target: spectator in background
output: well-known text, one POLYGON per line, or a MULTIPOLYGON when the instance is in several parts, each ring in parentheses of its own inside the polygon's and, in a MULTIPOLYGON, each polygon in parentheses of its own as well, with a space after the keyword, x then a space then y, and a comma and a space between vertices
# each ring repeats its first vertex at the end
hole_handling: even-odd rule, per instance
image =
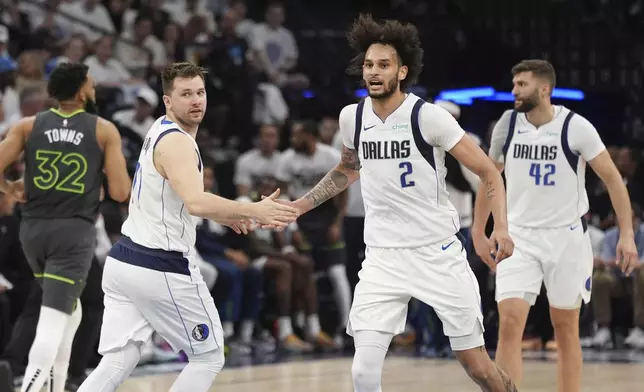
POLYGON ((168 11, 162 9, 164 1, 162 0, 144 0, 142 3, 142 7, 138 10, 131 8, 126 10, 123 17, 123 28, 122 32, 129 33, 133 33, 136 28, 136 20, 139 15, 144 15, 152 20, 152 32, 156 38, 160 40, 163 38, 165 26, 171 21, 171 17, 168 11))
POLYGON ((16 77, 15 72, 17 68, 17 64, 13 59, 6 57, 0 57, 0 94, 2 94, 2 99, 5 118, 9 118, 20 111, 20 102, 19 95, 15 87, 15 83, 16 77))
POLYGON ((82 34, 73 34, 64 45, 64 50, 61 56, 54 57, 46 64, 46 73, 47 75, 60 64, 65 62, 72 63, 82 63, 87 54, 87 46, 85 38, 82 34))
POLYGON ((209 102, 215 109, 210 114, 218 119, 211 121, 221 128, 213 129, 213 133, 224 139, 228 139, 231 135, 231 130, 234 130, 234 134, 242 142, 240 148, 243 152, 250 148, 253 129, 251 108, 253 108, 253 102, 256 84, 253 79, 252 57, 245 41, 237 36, 235 32, 235 26, 237 22, 237 15, 232 9, 228 9, 221 16, 219 23, 220 33, 212 39, 209 56, 205 59, 204 64, 209 70, 213 89, 212 94, 209 90, 209 102))
MULTIPOLYGON (((220 313, 225 338, 230 349, 239 354, 246 355, 252 353, 249 343, 252 339, 255 324, 259 315, 260 307, 260 301, 259 297, 263 287, 263 277, 260 270, 250 265, 250 258, 244 249, 238 249, 228 244, 227 235, 227 228, 211 220, 203 219, 198 227, 195 248, 204 260, 214 265, 218 272, 218 278, 212 293, 220 313), (235 335, 234 324, 240 321, 240 331, 237 339, 230 339, 235 335)), ((211 190, 216 187, 213 165, 204 158, 204 189, 211 190)))
POLYGON ((43 59, 37 51, 23 51, 18 58, 18 64, 16 82, 16 89, 19 94, 23 89, 31 87, 46 89, 46 84, 43 59))
POLYGON ((34 33, 30 35, 30 48, 45 51, 49 51, 53 48, 56 48, 59 42, 65 40, 68 35, 65 26, 69 24, 69 21, 62 17, 60 14, 56 13, 55 10, 48 10, 43 14, 41 22, 37 25, 36 25, 34 33))
MULTIPOLYGON (((592 283, 592 305, 596 320, 599 328, 593 339, 593 345, 599 347, 607 347, 611 345, 611 334, 610 327, 613 317, 611 304, 614 297, 621 297, 625 293, 622 281, 622 274, 616 264, 617 257, 616 250, 619 237, 619 228, 616 226, 606 231, 601 252, 600 258, 596 260, 592 283)), ((633 295, 634 327, 625 341, 626 345, 639 349, 644 349, 644 269, 641 264, 632 274, 633 284, 633 295)), ((640 260, 644 259, 644 226, 642 222, 642 209, 634 202, 632 206, 633 214, 634 237, 640 260)))
POLYGON ((205 3, 198 0, 185 0, 185 8, 176 11, 171 14, 172 21, 182 26, 186 26, 194 16, 200 16, 204 18, 207 30, 208 33, 213 34, 216 30, 216 25, 214 16, 212 12, 208 10, 205 3))
POLYGON ((336 118, 329 116, 324 116, 319 123, 320 142, 327 145, 334 146, 338 139, 336 136, 338 133, 339 128, 338 121, 336 118))
POLYGON ((276 175, 281 155, 278 149, 279 143, 279 130, 276 126, 267 124, 260 127, 259 136, 259 144, 257 148, 248 151, 240 156, 236 162, 234 181, 237 191, 237 196, 246 196, 250 195, 253 199, 259 184, 266 179, 274 179, 276 175))
POLYGON ((34 116, 39 112, 46 109, 48 101, 48 96, 45 90, 35 87, 31 87, 23 90, 20 95, 20 105, 19 112, 6 119, 9 126, 21 119, 25 117, 34 116))
POLYGON ((297 64, 299 54, 297 44, 291 31, 284 27, 285 11, 282 3, 273 3, 268 6, 265 15, 265 22, 257 25, 252 33, 251 44, 252 49, 256 52, 261 62, 262 68, 268 77, 270 82, 280 87, 305 88, 308 86, 308 79, 305 75, 297 73, 291 74, 297 64))
POLYGON ((245 0, 231 0, 229 3, 230 8, 236 12, 238 18, 238 22, 235 27, 235 31, 238 37, 243 38, 250 45, 253 32, 256 26, 255 22, 247 17, 247 5, 245 0))
POLYGON ((129 41, 133 41, 133 44, 127 42, 119 41, 116 46, 115 56, 135 78, 145 79, 148 69, 152 68, 159 70, 167 64, 167 59, 165 49, 161 41, 152 34, 153 30, 153 19, 149 16, 145 14, 138 14, 135 20, 132 32, 125 31, 120 38, 129 41))
POLYGON ((7 59, 11 59, 11 57, 8 50, 9 40, 9 31, 7 27, 3 25, 0 25, 0 58, 7 59))
POLYGON ((143 86, 138 90, 136 102, 134 108, 118 111, 112 116, 112 120, 121 127, 125 127, 134 132, 143 140, 151 127, 155 121, 153 114, 157 108, 159 99, 157 93, 147 86, 143 86))
POLYGON ((105 3, 107 11, 113 24, 115 28, 115 32, 119 35, 123 32, 124 28, 124 19, 128 4, 125 0, 106 0, 105 3))
POLYGON ((94 42, 102 36, 115 33, 115 28, 108 12, 104 5, 98 0, 79 0, 71 2, 63 2, 58 9, 64 15, 72 17, 67 19, 67 23, 71 26, 71 32, 81 34, 90 42, 94 42))
POLYGON ((182 28, 177 23, 171 22, 166 25, 165 27, 163 39, 163 44, 165 48, 167 56, 169 62, 176 62, 185 61, 186 57, 186 51, 184 46, 184 42, 182 28))
MULTIPOLYGON (((310 352, 316 347, 323 349, 336 349, 335 343, 332 338, 322 331, 317 311, 318 307, 317 287, 313 273, 313 262, 309 257, 299 254, 294 246, 286 246, 278 250, 278 235, 282 234, 269 229, 263 229, 259 228, 248 234, 249 250, 252 259, 251 265, 264 271, 274 279, 277 293, 278 333, 278 338, 282 348, 292 352, 310 352), (295 310, 300 319, 306 318, 306 337, 309 342, 303 341, 294 333, 291 316, 295 310)), ((277 181, 273 178, 266 178, 258 183, 257 191, 252 197, 244 196, 238 197, 238 201, 247 202, 260 201, 262 195, 271 195, 277 188, 277 181)))
MULTIPOLYGON (((327 272, 334 292, 339 315, 338 339, 344 336, 351 306, 351 293, 346 271, 347 255, 342 231, 347 205, 347 193, 343 192, 334 198, 325 202, 310 212, 298 218, 297 223, 308 248, 302 250, 310 251, 317 269, 327 272)), ((319 129, 317 123, 310 121, 299 121, 292 125, 291 148, 282 154, 276 175, 280 189, 289 190, 289 196, 294 200, 304 196, 308 192, 340 161, 340 153, 333 148, 319 142, 319 129)))
POLYGON ((108 87, 116 87, 124 84, 135 83, 139 81, 133 79, 131 75, 121 62, 113 56, 114 41, 112 37, 108 36, 104 36, 95 43, 94 54, 86 58, 84 62, 89 68, 89 74, 95 81, 97 85, 108 87))

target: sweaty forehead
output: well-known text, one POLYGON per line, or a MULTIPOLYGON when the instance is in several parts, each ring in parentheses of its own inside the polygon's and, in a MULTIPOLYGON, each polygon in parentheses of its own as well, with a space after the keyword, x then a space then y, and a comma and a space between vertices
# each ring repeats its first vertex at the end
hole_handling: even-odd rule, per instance
POLYGON ((397 60, 397 53, 394 47, 389 45, 379 44, 372 44, 367 51, 365 55, 365 61, 372 61, 374 62, 379 61, 383 61, 387 60, 392 62, 397 60))

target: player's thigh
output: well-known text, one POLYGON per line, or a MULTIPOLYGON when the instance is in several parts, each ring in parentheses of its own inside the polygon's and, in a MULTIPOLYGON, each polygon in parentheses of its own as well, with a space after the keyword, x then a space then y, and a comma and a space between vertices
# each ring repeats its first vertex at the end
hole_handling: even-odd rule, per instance
POLYGON ((592 248, 589 235, 581 224, 550 231, 547 243, 551 251, 550 258, 544 265, 544 283, 546 287, 549 303, 551 307, 563 309, 578 309, 583 301, 589 303, 591 296, 593 261, 592 248))
POLYGON ((539 257, 540 248, 534 245, 540 241, 537 230, 512 227, 510 229, 510 235, 515 244, 514 252, 510 257, 502 261, 497 265, 495 278, 496 288, 495 298, 497 302, 501 302, 506 299, 516 298, 526 300, 530 305, 534 305, 537 297, 541 290, 543 279, 543 273, 542 262, 539 257))
POLYGON ((190 275, 149 270, 142 272, 142 277, 147 276, 149 284, 154 284, 154 289, 147 291, 138 291, 134 302, 151 325, 172 347, 176 351, 182 350, 189 354, 198 354, 223 347, 223 333, 219 315, 212 298, 196 266, 190 265, 190 275))
POLYGON ((96 232, 94 226, 89 222, 79 219, 66 219, 62 220, 51 220, 45 224, 40 221, 41 228, 30 227, 28 222, 23 233, 25 247, 43 262, 42 269, 35 273, 36 278, 41 281, 43 289, 43 305, 70 314, 73 309, 75 302, 80 296, 85 286, 86 280, 94 255, 96 232))
POLYGON ((470 267, 466 257, 466 253, 461 242, 454 236, 447 240, 439 243, 417 248, 409 253, 411 276, 409 284, 412 289, 412 296, 434 308, 442 322, 445 335, 449 337, 451 341, 457 338, 463 338, 456 345, 453 341, 453 348, 461 350, 479 346, 482 342, 483 328, 483 317, 481 311, 481 302, 478 283, 470 267), (468 347, 473 341, 477 346, 468 347))
POLYGON ((140 267, 135 267, 117 260, 111 257, 107 257, 103 272, 102 288, 104 293, 104 312, 99 347, 99 353, 103 354, 107 352, 125 347, 129 341, 138 342, 146 342, 150 337, 153 331, 150 324, 130 298, 129 293, 134 290, 146 289, 142 280, 137 284, 129 279, 134 269, 140 267))
POLYGON ((351 335, 356 331, 363 330, 374 330, 395 334, 404 332, 408 304, 411 297, 409 289, 407 285, 409 277, 404 256, 396 249, 372 248, 367 247, 365 257, 359 276, 359 281, 355 289, 353 302, 350 312, 347 333, 351 335))

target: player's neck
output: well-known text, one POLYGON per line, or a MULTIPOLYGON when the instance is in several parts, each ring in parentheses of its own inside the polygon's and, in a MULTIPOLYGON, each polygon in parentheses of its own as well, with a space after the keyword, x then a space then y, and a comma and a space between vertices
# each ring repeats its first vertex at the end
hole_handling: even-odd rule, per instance
POLYGON ((307 155, 312 156, 315 154, 317 147, 317 143, 313 143, 309 145, 306 153, 307 155))
POLYGON ((167 113, 166 116, 169 120, 177 124, 180 124, 183 131, 187 133, 196 139, 197 130, 199 125, 188 125, 181 121, 172 114, 174 113, 167 113))
POLYGON ((376 115, 384 122, 387 118, 392 113, 399 107, 400 107, 406 98, 407 94, 401 91, 399 91, 384 99, 371 99, 372 105, 373 110, 376 115))
POLYGON ((85 109, 85 104, 81 103, 73 102, 60 102, 58 106, 58 112, 65 114, 72 114, 77 112, 82 111, 85 109))
POLYGON ((539 105, 527 113, 526 114, 527 119, 530 123, 536 127, 539 127, 552 121, 554 117, 555 107, 549 102, 539 105))

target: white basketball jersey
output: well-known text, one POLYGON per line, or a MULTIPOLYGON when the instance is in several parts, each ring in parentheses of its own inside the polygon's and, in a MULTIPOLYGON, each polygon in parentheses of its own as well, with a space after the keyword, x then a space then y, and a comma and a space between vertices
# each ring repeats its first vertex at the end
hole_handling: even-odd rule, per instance
MULTIPOLYGON (((524 227, 541 228, 552 228, 570 225, 578 221, 589 210, 589 202, 585 187, 585 177, 586 161, 591 160, 605 148, 596 131, 588 121, 563 106, 554 106, 555 115, 552 121, 537 128, 530 124, 524 113, 510 112, 503 116, 508 118, 506 136, 503 148, 507 193, 508 223, 524 227)), ((495 158, 494 154, 498 147, 493 146, 489 153, 495 158)), ((499 139, 499 135, 494 135, 492 144, 499 139)))
POLYGON ((358 104, 345 107, 340 115, 340 126, 345 147, 353 149, 357 147, 361 163, 360 178, 365 210, 365 244, 374 247, 417 247, 442 241, 454 235, 459 229, 459 215, 449 200, 445 182, 446 169, 444 163, 445 153, 462 139, 464 132, 450 114, 442 108, 426 102, 410 93, 402 104, 383 122, 373 111, 370 97, 358 104))
POLYGON ((196 141, 177 124, 162 117, 156 121, 147 134, 141 151, 133 181, 129 210, 129 215, 122 227, 122 234, 128 237, 134 242, 145 247, 187 253, 194 247, 196 235, 196 226, 199 219, 189 214, 182 200, 170 186, 169 182, 157 172, 153 162, 153 154, 155 146, 162 137, 172 132, 180 132, 192 140, 199 159, 198 169, 203 172, 200 154, 196 141))

